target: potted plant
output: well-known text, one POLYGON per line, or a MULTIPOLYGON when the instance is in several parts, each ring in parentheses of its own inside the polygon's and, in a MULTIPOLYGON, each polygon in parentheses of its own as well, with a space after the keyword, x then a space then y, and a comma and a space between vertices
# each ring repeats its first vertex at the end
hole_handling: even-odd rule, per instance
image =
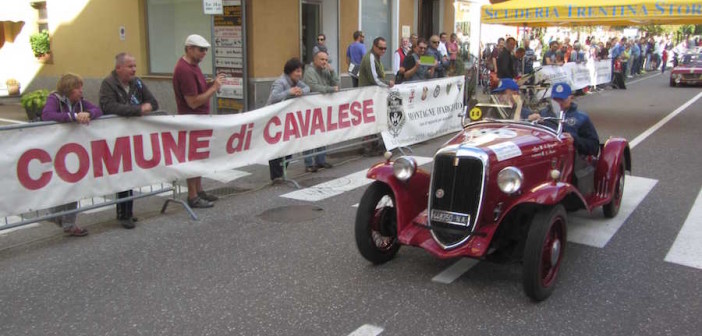
POLYGON ((30 44, 34 54, 40 61, 49 61, 51 56, 50 43, 50 39, 49 34, 47 30, 43 30, 42 32, 32 34, 30 37, 30 44))
POLYGON ((46 103, 50 91, 43 89, 39 90, 36 90, 22 96, 20 100, 21 105, 23 106, 26 112, 29 122, 37 121, 41 120, 41 113, 46 103))
POLYGON ((20 84, 16 79, 12 78, 11 78, 6 81, 6 85, 9 97, 10 96, 15 96, 19 95, 20 91, 20 84))

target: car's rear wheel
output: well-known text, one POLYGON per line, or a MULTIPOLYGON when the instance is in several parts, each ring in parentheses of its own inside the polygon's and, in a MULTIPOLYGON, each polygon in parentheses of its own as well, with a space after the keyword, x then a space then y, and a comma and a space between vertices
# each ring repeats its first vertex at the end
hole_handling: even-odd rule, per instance
POLYGON ((357 212, 355 227, 355 236, 358 249, 362 256, 366 259, 375 264, 382 264, 392 259, 396 254, 400 247, 397 237, 397 214, 394 196, 391 190, 386 184, 376 181, 370 185, 362 197, 357 212))
POLYGON ((675 81, 671 78, 669 82, 670 87, 675 87, 676 85, 675 81))
POLYGON ((615 217, 618 213, 620 208, 624 190, 625 182, 625 164, 623 160, 622 161, 617 172, 615 188, 613 191, 612 200, 608 203, 603 206, 603 213, 606 218, 611 218, 615 217))
POLYGON ((542 301, 549 297, 553 291, 564 255, 566 244, 566 226, 567 222, 566 211, 561 204, 546 208, 536 213, 532 219, 525 245, 523 260, 523 285, 526 295, 536 301, 542 301))

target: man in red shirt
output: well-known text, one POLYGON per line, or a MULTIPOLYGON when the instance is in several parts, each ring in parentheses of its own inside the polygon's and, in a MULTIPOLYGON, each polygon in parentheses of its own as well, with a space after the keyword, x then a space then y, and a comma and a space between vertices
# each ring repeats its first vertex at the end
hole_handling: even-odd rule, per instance
MULTIPOLYGON (((199 66, 206 55, 210 45, 206 39, 199 35, 193 34, 186 38, 183 56, 179 59, 174 69, 173 78, 173 85, 177 106, 178 114, 210 114, 210 98, 220 89, 224 75, 218 75, 213 82, 208 84, 199 66)), ((188 193, 188 205, 193 208, 208 208, 213 206, 212 202, 218 199, 215 195, 206 194, 202 188, 200 176, 187 179, 188 193)))

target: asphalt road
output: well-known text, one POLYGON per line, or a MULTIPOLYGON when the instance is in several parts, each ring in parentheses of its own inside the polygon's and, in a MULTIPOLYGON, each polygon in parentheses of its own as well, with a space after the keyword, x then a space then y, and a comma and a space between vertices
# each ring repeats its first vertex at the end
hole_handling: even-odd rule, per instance
MULTIPOLYGON (((633 175, 658 181, 603 248, 570 242, 555 293, 547 300, 537 304, 527 299, 522 290, 520 265, 480 262, 448 284, 431 280, 458 260, 439 260, 420 249, 403 247, 393 261, 381 266, 371 265, 358 254, 352 234, 356 208, 365 186, 312 203, 280 196, 295 190, 283 184, 220 200, 212 210, 198 210, 200 221, 190 222, 182 210, 142 220, 134 231, 114 227, 82 238, 59 238, 0 251, 0 335, 350 335, 449 335, 697 335, 702 328, 702 269, 664 261, 693 206, 702 185, 702 152, 698 140, 702 123, 702 98, 632 148, 633 175), (314 209, 297 208, 282 221, 270 221, 264 212, 286 206, 318 206, 314 209)), ((629 84, 627 91, 609 90, 578 98, 577 103, 590 114, 602 140, 615 135, 632 140, 702 91, 698 88, 669 88, 667 73, 629 84)), ((359 158, 299 179, 307 187, 366 169, 379 158, 359 158)), ((430 157, 446 137, 415 147, 415 155, 430 157)))

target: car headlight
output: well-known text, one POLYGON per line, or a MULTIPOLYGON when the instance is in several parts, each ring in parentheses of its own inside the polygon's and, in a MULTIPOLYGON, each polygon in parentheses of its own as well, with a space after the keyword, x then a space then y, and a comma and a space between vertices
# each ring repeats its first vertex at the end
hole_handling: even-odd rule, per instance
POLYGON ((401 181, 406 181, 410 179, 416 171, 417 165, 415 159, 411 157, 407 157, 403 156, 395 160, 393 166, 393 172, 395 177, 401 181))
POLYGON ((500 189, 502 191, 505 193, 510 194, 517 192, 521 187, 523 180, 523 176, 522 171, 515 167, 506 167, 499 172, 497 178, 497 182, 500 189))

